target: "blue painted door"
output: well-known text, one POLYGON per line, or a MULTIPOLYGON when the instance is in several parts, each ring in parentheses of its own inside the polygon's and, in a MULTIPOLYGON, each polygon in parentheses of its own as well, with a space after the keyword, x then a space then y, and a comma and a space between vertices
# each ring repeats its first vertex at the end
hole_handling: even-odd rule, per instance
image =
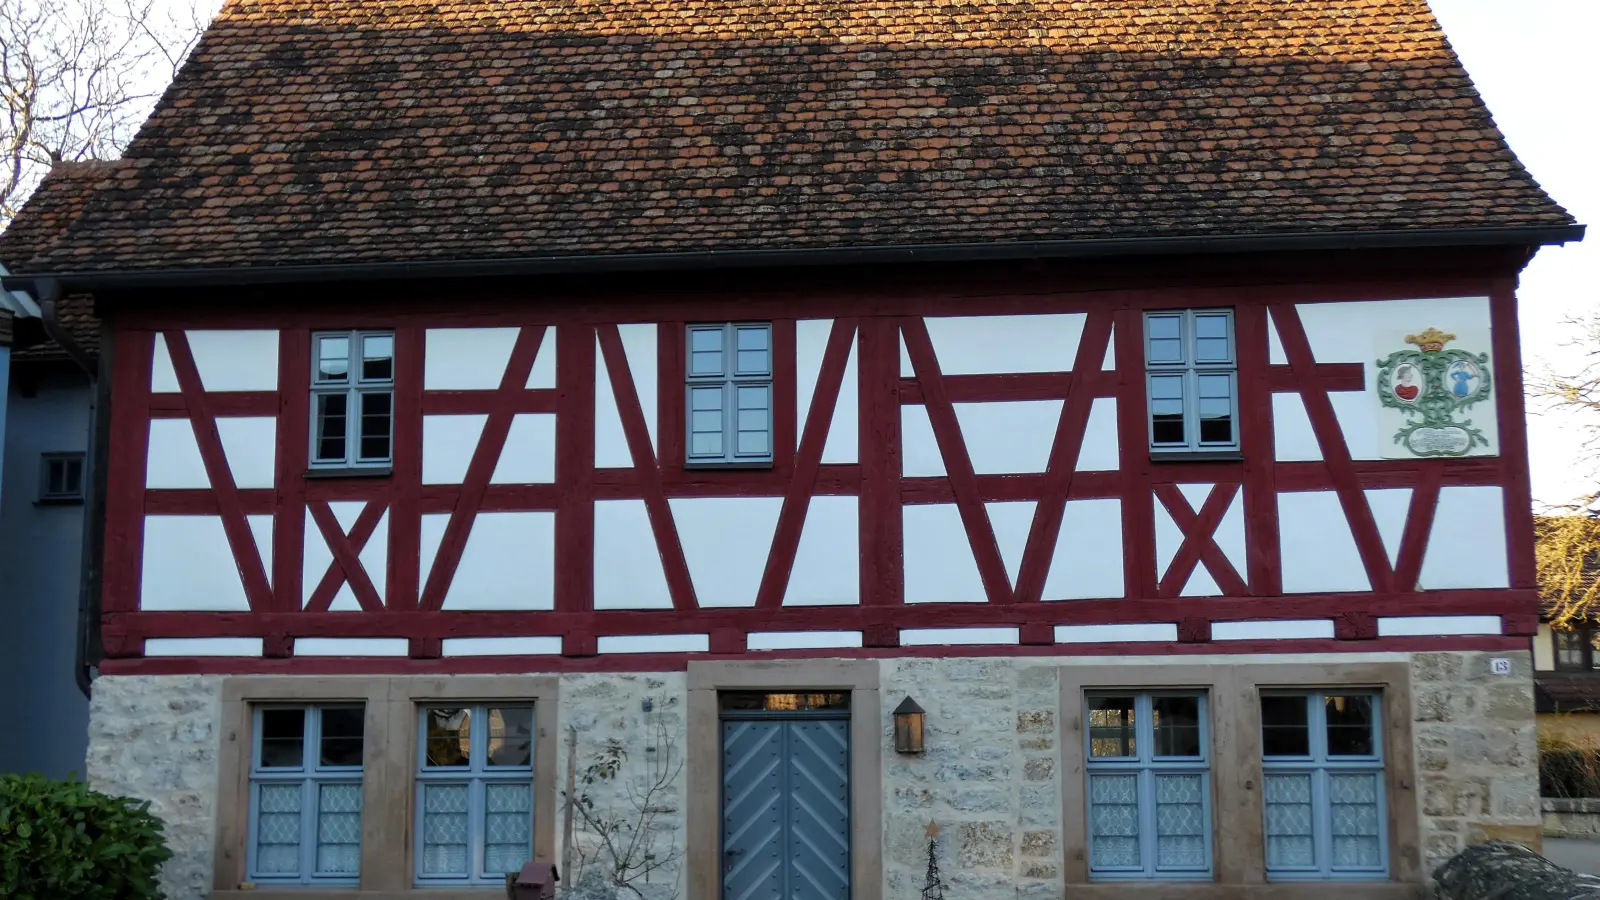
POLYGON ((727 719, 723 721, 723 900, 850 900, 850 825, 848 719, 815 717, 727 719))

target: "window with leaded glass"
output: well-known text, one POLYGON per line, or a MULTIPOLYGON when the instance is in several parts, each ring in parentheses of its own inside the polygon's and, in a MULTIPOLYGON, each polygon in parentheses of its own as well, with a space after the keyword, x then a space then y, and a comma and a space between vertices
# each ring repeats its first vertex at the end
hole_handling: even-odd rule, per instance
POLYGON ((1092 880, 1205 880, 1212 876, 1211 785, 1209 775, 1209 732, 1205 694, 1189 692, 1140 692, 1090 693, 1086 698, 1086 769, 1088 802, 1089 874, 1092 880))
POLYGON ((687 464, 703 466, 769 465, 773 459, 772 375, 773 371, 771 324, 764 323, 693 324, 688 327, 686 410, 687 464))
POLYGON ((1228 310, 1173 310, 1145 314, 1145 338, 1150 449, 1155 453, 1176 452, 1237 451, 1239 447, 1236 356, 1232 313, 1228 310))
POLYGON ((312 435, 311 462, 313 467, 370 467, 390 465, 392 454, 394 367, 394 334, 387 331, 316 332, 312 341, 312 435))
POLYGON ((504 873, 517 871, 531 858, 533 834, 533 708, 531 704, 481 704, 460 706, 429 706, 420 710, 416 829, 416 880, 419 885, 455 883, 504 885, 504 873))
POLYGON ((255 882, 330 885, 358 884, 361 847, 364 707, 336 705, 311 707, 258 706, 253 713, 254 746, 251 765, 248 869, 255 882))
POLYGON ((1272 880, 1380 880, 1388 876, 1384 774, 1379 695, 1359 692, 1320 692, 1316 693, 1264 693, 1261 698, 1267 876, 1272 880))

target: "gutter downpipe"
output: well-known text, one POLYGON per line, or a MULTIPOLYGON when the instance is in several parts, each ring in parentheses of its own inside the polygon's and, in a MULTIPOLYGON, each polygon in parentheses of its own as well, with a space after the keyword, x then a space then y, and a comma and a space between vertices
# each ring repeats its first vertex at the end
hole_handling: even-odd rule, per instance
POLYGON ((63 293, 60 283, 52 278, 35 279, 31 285, 40 313, 40 319, 46 333, 87 376, 92 396, 87 441, 85 484, 90 486, 84 510, 80 556, 80 577, 74 674, 78 688, 86 698, 91 696, 94 667, 98 659, 101 570, 100 563, 103 533, 105 479, 103 463, 108 453, 109 379, 101 376, 109 364, 109 352, 103 351, 98 364, 60 325, 58 304, 63 293))

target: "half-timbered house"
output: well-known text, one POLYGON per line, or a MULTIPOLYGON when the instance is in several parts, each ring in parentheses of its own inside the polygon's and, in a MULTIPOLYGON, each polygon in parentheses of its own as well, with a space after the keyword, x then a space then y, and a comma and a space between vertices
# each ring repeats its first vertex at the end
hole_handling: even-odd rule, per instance
POLYGON ((621 896, 835 900, 915 897, 934 878, 961 897, 1416 897, 1427 866, 1486 836, 1538 840, 1529 639, 1538 626, 1515 289, 1536 249, 1583 234, 1513 157, 1423 0, 917 2, 230 0, 134 143, 50 245, 4 281, 39 298, 91 292, 107 328, 100 361, 111 390, 89 773, 98 785, 151 798, 171 825, 170 897, 497 896, 502 875, 530 858, 558 864, 566 884, 626 883, 621 896))

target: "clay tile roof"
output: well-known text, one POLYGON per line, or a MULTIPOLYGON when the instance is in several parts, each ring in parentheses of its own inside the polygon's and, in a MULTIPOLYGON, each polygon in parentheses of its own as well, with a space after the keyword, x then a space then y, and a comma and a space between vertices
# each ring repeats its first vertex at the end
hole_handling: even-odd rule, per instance
POLYGON ((25 262, 26 271, 74 271, 1017 241, 1567 225, 1573 220, 1543 193, 1511 152, 1423 0, 484 0, 230 0, 109 181, 63 242, 25 262))
MULTIPOLYGON (((57 163, 26 202, 22 211, 0 235, 0 264, 14 270, 28 259, 38 256, 61 240, 84 210, 89 200, 121 162, 83 161, 57 163)), ((76 294, 63 297, 58 305, 58 318, 66 332, 90 354, 98 353, 99 321, 95 315, 93 299, 87 295, 76 294)), ((61 347, 50 341, 15 348, 11 356, 16 361, 64 360, 68 358, 61 347)))

